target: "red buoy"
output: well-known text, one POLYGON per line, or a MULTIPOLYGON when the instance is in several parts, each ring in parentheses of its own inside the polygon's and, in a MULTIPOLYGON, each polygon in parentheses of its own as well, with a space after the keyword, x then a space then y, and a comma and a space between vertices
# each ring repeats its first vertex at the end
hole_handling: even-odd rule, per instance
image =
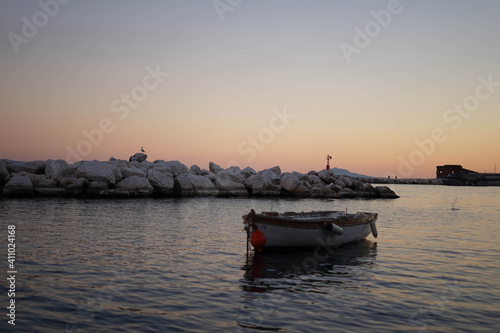
POLYGON ((258 251, 260 252, 265 245, 266 244, 266 240, 264 234, 259 230, 255 230, 252 234, 252 236, 250 242, 253 247, 258 251))

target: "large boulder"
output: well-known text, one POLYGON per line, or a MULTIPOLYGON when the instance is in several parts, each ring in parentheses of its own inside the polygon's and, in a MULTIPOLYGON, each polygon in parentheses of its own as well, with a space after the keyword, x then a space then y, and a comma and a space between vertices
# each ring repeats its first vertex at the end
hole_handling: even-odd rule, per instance
POLYGON ((351 189, 346 187, 346 188, 341 189, 338 193, 342 198, 353 198, 357 197, 357 193, 351 189))
POLYGON ((189 168, 185 165, 178 161, 160 161, 157 163, 153 163, 151 167, 156 168, 160 167, 161 168, 165 168, 167 172, 171 173, 174 177, 179 175, 183 173, 190 173, 190 172, 189 168))
POLYGON ((56 180, 54 181, 59 182, 62 178, 63 170, 69 166, 67 162, 63 160, 48 160, 44 170, 45 176, 49 179, 56 180))
POLYGON ((276 166, 269 168, 262 171, 260 172, 265 172, 267 171, 272 172, 278 175, 282 174, 281 173, 281 170, 279 166, 276 166))
POLYGON ((199 174, 201 173, 201 169, 200 167, 196 165, 192 165, 190 168, 190 170, 192 173, 200 175, 199 174))
POLYGON ((5 165, 7 169, 10 173, 15 173, 26 172, 34 174, 40 174, 44 173, 45 165, 46 167, 46 162, 44 161, 33 161, 27 162, 17 161, 13 161, 7 160, 5 165))
POLYGON ((324 169, 317 173, 317 176, 321 178, 326 184, 330 184, 335 182, 336 178, 333 170, 328 170, 324 169))
POLYGON ((373 198, 377 197, 377 191, 371 184, 367 183, 358 182, 355 186, 356 188, 356 192, 359 198, 360 197, 369 198, 373 198))
POLYGON ((217 175, 216 173, 217 178, 221 178, 235 182, 240 182, 242 185, 246 178, 246 176, 241 173, 242 172, 236 170, 232 171, 229 169, 218 172, 217 175))
POLYGON ((90 181, 104 181, 110 185, 115 184, 116 182, 115 167, 106 163, 102 163, 96 160, 92 161, 85 161, 81 163, 77 169, 77 178, 84 178, 90 181))
POLYGON ((348 177, 340 176, 338 180, 342 181, 345 185, 345 187, 347 187, 353 189, 353 185, 354 185, 353 183, 348 177))
POLYGON ((241 171, 242 174, 247 178, 253 175, 255 175, 258 173, 255 170, 250 167, 247 167, 242 170, 241 171))
POLYGON ((116 168, 120 169, 120 170, 128 167, 130 163, 125 160, 117 159, 110 159, 110 161, 104 162, 116 168))
POLYGON ((250 177, 245 180, 245 184, 247 188, 252 195, 263 196, 279 196, 281 193, 281 187, 278 185, 280 181, 280 176, 271 171, 267 172, 265 171, 258 174, 250 177))
POLYGON ((248 192, 245 186, 241 182, 237 182, 227 179, 221 177, 216 179, 214 184, 218 191, 220 196, 248 196, 248 192))
POLYGON ((150 183, 147 178, 138 176, 132 176, 122 180, 115 185, 114 189, 117 191, 121 191, 128 192, 132 196, 147 196, 152 194, 154 190, 153 186, 150 183))
POLYGON ((86 190, 86 194, 90 196, 97 196, 101 194, 104 191, 108 190, 108 185, 106 182, 102 181, 91 181, 88 185, 88 186, 86 190))
POLYGON ((31 181, 28 177, 19 175, 14 175, 5 185, 3 189, 3 194, 7 196, 32 196, 34 192, 33 191, 33 186, 31 181))
POLYGON ((35 191, 36 190, 40 188, 55 188, 57 187, 57 183, 55 180, 46 178, 37 182, 36 184, 32 182, 34 186, 35 191))
POLYGON ((326 185, 324 181, 318 176, 315 174, 308 174, 307 177, 309 183, 314 187, 321 188, 325 186, 326 185))
POLYGON ((212 182, 215 182, 217 178, 217 175, 210 171, 205 169, 201 169, 199 173, 199 175, 209 178, 212 182))
POLYGON ((399 198, 399 196, 393 191, 386 186, 376 186, 375 189, 377 193, 378 196, 382 198, 399 198))
POLYGON ((127 167, 121 170, 123 177, 123 178, 127 178, 133 176, 146 177, 147 175, 147 173, 142 170, 142 169, 134 167, 127 167))
POLYGON ((140 163, 146 160, 147 158, 147 154, 143 153, 137 153, 135 154, 129 158, 129 162, 134 161, 136 161, 140 163))
POLYGON ((224 171, 224 169, 218 165, 213 162, 209 162, 209 171, 215 174, 217 174, 222 171, 224 171))
POLYGON ((158 167, 154 167, 148 171, 148 175, 147 176, 150 183, 157 192, 162 195, 169 196, 173 195, 174 191, 174 179, 172 174, 165 168, 158 167))
POLYGON ((43 174, 34 174, 26 172, 25 173, 24 171, 19 173, 11 175, 6 178, 6 180, 9 180, 15 175, 23 176, 29 178, 31 181, 33 186, 35 186, 39 183, 46 180, 48 178, 43 174))
POLYGON ((342 198, 336 191, 332 189, 332 186, 326 186, 322 188, 318 187, 314 187, 310 190, 310 194, 311 198, 331 198, 338 199, 342 198))
POLYGON ((309 189, 300 181, 298 175, 294 173, 284 173, 281 178, 280 186, 289 193, 295 196, 308 196, 310 193, 309 189))
POLYGON ((216 196, 220 193, 209 178, 203 176, 186 173, 182 173, 175 178, 174 185, 174 191, 176 195, 185 196, 216 196))
POLYGON ((63 179, 66 178, 76 178, 77 176, 77 171, 78 167, 82 164, 83 161, 80 161, 69 165, 62 170, 61 179, 59 182, 63 179))
POLYGON ((75 196, 80 196, 84 194, 89 184, 88 180, 84 178, 79 178, 65 185, 65 193, 66 195, 75 196))

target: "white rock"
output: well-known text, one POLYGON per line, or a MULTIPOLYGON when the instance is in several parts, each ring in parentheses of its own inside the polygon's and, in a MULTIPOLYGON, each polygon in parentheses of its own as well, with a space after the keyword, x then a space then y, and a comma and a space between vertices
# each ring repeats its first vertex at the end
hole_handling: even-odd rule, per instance
POLYGON ((255 175, 258 173, 255 170, 250 167, 247 167, 242 170, 241 171, 242 174, 247 178, 253 175, 255 175))
POLYGON ((167 195, 168 196, 173 195, 174 191, 174 179, 172 174, 165 168, 158 167, 154 167, 148 171, 148 175, 147 176, 149 181, 153 187, 156 191, 163 195, 167 195))
POLYGON ((137 153, 135 154, 129 158, 129 162, 133 161, 142 162, 146 160, 147 158, 147 154, 143 153, 137 153))
POLYGON ((164 168, 174 176, 174 177, 179 175, 183 173, 190 173, 190 172, 189 168, 185 165, 178 161, 161 161, 163 162, 153 164, 152 167, 159 167, 164 168))
POLYGON ((281 190, 280 186, 274 183, 277 181, 279 185, 280 178, 280 177, 270 170, 267 174, 264 172, 250 177, 245 180, 246 187, 250 190, 252 195, 269 196, 278 196, 281 194, 281 190))
POLYGON ((395 192, 390 189, 386 186, 376 186, 375 189, 377 193, 378 196, 384 198, 399 198, 399 196, 395 194, 395 192))
POLYGON ((150 183, 147 178, 143 177, 136 176, 132 176, 122 180, 115 185, 114 189, 117 191, 123 191, 127 192, 132 196, 145 196, 153 194, 154 188, 150 183))
POLYGON ((123 178, 127 178, 133 176, 146 177, 147 175, 147 173, 142 170, 142 169, 134 167, 128 167, 121 170, 123 177, 123 178))
MULTIPOLYGON (((9 176, 11 177, 15 175, 24 176, 30 179, 32 183, 33 186, 35 186, 39 183, 46 180, 48 178, 43 174, 34 174, 26 172, 22 172, 9 176)), ((9 179, 9 178, 10 177, 6 178, 9 179)))
POLYGON ((275 166, 271 168, 268 168, 268 169, 261 171, 264 172, 269 171, 274 173, 278 175, 282 174, 281 173, 281 170, 279 166, 275 166))
POLYGON ((69 166, 67 162, 63 160, 48 160, 44 170, 44 172, 48 179, 52 179, 58 182, 62 179, 62 176, 63 170, 69 166))
POLYGON ((217 178, 221 178, 235 182, 241 183, 242 185, 246 178, 241 172, 237 171, 231 171, 228 169, 229 170, 224 170, 219 172, 216 174, 217 178))
POLYGON ((308 196, 310 192, 308 188, 301 183, 299 179, 297 174, 291 173, 284 173, 281 178, 280 186, 291 194, 297 196, 308 196))
POLYGON ((352 189, 353 187, 353 183, 348 177, 340 176, 339 179, 340 180, 345 184, 345 186, 352 189))
POLYGON ((83 161, 77 169, 77 177, 79 178, 81 177, 86 179, 89 181, 104 181, 111 185, 116 183, 115 168, 110 165, 105 163, 101 163, 96 160, 92 161, 83 161))
POLYGON ((333 198, 340 199, 341 197, 338 193, 331 189, 331 187, 320 188, 318 187, 313 187, 310 191, 311 198, 333 198))
POLYGON ((209 162, 209 171, 215 174, 217 174, 222 171, 224 171, 224 169, 218 165, 213 162, 209 162))
POLYGON ((181 196, 215 196, 219 194, 219 192, 209 178, 203 176, 190 174, 191 173, 183 173, 175 177, 174 181, 175 193, 181 196))
POLYGON ((325 186, 325 182, 318 176, 313 174, 308 174, 307 179, 308 177, 308 180, 311 184, 313 187, 322 188, 325 186))
POLYGON ((112 160, 105 162, 105 163, 110 165, 121 170, 125 168, 129 167, 129 163, 128 161, 119 159, 114 159, 116 160, 112 160))
POLYGON ((67 178, 76 178, 77 176, 77 169, 81 164, 81 162, 79 162, 69 165, 63 169, 61 176, 61 180, 59 180, 59 183, 62 179, 67 178))
POLYGON ((190 168, 190 171, 194 173, 195 174, 200 174, 201 170, 201 168, 200 167, 196 165, 192 165, 190 168))
POLYGON ((333 170, 328 170, 324 169, 317 173, 317 175, 327 184, 330 184, 334 182, 335 182, 336 178, 334 175, 334 174, 333 170))
POLYGON ((333 184, 335 184, 341 187, 341 188, 345 188, 347 187, 345 183, 344 183, 340 177, 337 179, 338 178, 334 179, 333 184))
POLYGON ((219 191, 219 195, 224 196, 248 196, 248 192, 246 188, 243 184, 239 182, 236 182, 223 178, 218 177, 215 181, 215 186, 218 190, 219 191))
POLYGON ((349 188, 348 189, 347 187, 342 189, 338 192, 341 197, 344 198, 355 198, 357 196, 356 192, 355 192, 349 188))
POLYGON ((69 184, 65 187, 65 194, 68 195, 78 196, 83 195, 89 183, 88 179, 82 178, 78 178, 73 182, 69 184))
POLYGON ((212 172, 209 171, 205 169, 201 169, 199 175, 204 176, 208 178, 213 182, 217 179, 217 175, 216 175, 212 172))
POLYGON ((91 182, 90 182, 86 190, 86 194, 91 196, 95 196, 100 195, 102 191, 104 191, 108 190, 108 185, 106 182, 102 181, 93 181, 91 182))
POLYGON ((33 183, 35 190, 39 189, 40 188, 55 188, 57 187, 57 183, 55 180, 51 179, 45 179, 41 180, 36 184, 33 183))
POLYGON ((3 189, 3 194, 7 196, 33 196, 33 186, 31 180, 27 177, 18 175, 14 175, 5 185, 3 189))
POLYGON ((44 173, 45 165, 46 167, 46 162, 44 161, 29 161, 31 162, 16 161, 6 160, 6 164, 5 165, 7 169, 10 173, 15 173, 26 172, 34 174, 40 174, 44 173))

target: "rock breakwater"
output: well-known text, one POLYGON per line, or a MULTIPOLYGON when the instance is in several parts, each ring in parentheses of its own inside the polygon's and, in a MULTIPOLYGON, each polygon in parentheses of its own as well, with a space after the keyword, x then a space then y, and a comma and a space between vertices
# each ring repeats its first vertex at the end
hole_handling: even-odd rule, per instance
POLYGON ((373 186, 369 183, 354 179, 347 176, 336 176, 332 170, 311 171, 306 174, 295 172, 284 172, 277 166, 257 172, 249 167, 242 169, 236 166, 225 169, 210 161, 208 170, 193 165, 189 168, 180 162, 159 160, 152 162, 146 161, 146 154, 136 154, 127 161, 112 158, 108 161, 80 161, 70 165, 65 160, 54 160, 25 162, 8 160, 0 160, 0 194, 4 196, 66 196, 129 197, 159 196, 166 197, 218 196, 229 197, 256 197, 281 196, 342 199, 347 198, 399 198, 396 194, 386 186, 373 186))

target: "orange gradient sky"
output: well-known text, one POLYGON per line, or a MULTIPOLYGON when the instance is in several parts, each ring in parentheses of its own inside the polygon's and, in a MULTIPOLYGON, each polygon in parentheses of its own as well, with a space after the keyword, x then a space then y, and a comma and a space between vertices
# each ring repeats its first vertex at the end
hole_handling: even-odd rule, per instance
POLYGON ((231 165, 250 166, 257 170, 277 165, 284 171, 306 172, 325 168, 325 155, 333 155, 332 166, 372 176, 386 176, 434 178, 436 165, 459 164, 471 170, 492 172, 496 162, 500 162, 500 45, 498 41, 500 1, 317 1, 195 1, 70 1, 43 0, 35 1, 5 1, 0 4, 0 158, 17 160, 64 159, 107 160, 111 157, 126 159, 144 147, 150 159, 178 160, 187 165, 196 164, 206 169, 210 160, 226 168, 231 165))

